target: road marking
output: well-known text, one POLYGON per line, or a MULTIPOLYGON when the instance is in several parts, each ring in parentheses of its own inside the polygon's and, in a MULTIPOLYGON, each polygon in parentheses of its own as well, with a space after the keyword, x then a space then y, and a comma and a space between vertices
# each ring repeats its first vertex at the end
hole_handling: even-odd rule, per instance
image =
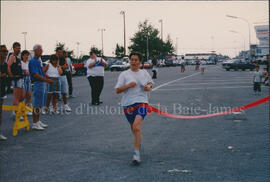
POLYGON ((221 84, 226 85, 227 84, 228 85, 233 84, 248 83, 252 83, 250 81, 248 82, 229 82, 225 83, 227 82, 221 82, 223 83, 219 82, 204 83, 189 83, 177 84, 173 84, 167 86, 169 87, 174 86, 178 86, 193 85, 204 85, 217 84, 221 84))
POLYGON ((198 73, 195 73, 191 75, 187 76, 174 80, 171 81, 160 85, 152 89, 152 91, 154 91, 162 87, 170 84, 184 79, 187 78, 200 74, 200 72, 196 72, 198 73))
POLYGON ((228 89, 243 88, 251 88, 254 86, 239 86, 235 87, 209 87, 201 88, 203 87, 199 88, 186 88, 172 89, 159 89, 164 91, 169 90, 167 91, 173 90, 171 91, 176 90, 195 90, 210 89, 228 89))

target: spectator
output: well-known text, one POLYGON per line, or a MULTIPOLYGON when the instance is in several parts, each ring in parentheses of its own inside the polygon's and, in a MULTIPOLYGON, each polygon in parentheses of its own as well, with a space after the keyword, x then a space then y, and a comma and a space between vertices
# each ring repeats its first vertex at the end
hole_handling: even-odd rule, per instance
POLYGON ((152 67, 153 65, 152 70, 153 74, 152 79, 157 79, 157 58, 155 55, 152 61, 152 67))
MULTIPOLYGON (((18 103, 24 100, 25 93, 24 90, 24 83, 22 67, 21 58, 20 60, 19 54, 21 51, 21 47, 20 43, 17 42, 13 43, 13 53, 8 60, 8 73, 11 78, 12 78, 13 92, 13 105, 17 107, 18 103)), ((14 117, 16 114, 16 113, 14 110, 13 113, 14 117)))
MULTIPOLYGON (((21 55, 23 75, 24 84, 25 98, 26 99, 25 102, 26 106, 30 106, 31 104, 32 88, 30 75, 28 65, 29 67, 29 63, 28 59, 30 54, 27 50, 23 50, 25 51, 22 51, 21 55)), ((32 115, 32 112, 27 112, 28 115, 32 115)))
POLYGON ((197 56, 195 59, 195 70, 199 70, 200 62, 197 56))
POLYGON ((261 92, 262 74, 262 73, 259 69, 259 65, 256 65, 255 70, 253 74, 253 79, 254 89, 253 87, 254 91, 254 95, 257 95, 257 91, 259 96, 261 92))
POLYGON ((104 67, 108 66, 107 65, 107 63, 104 59, 97 57, 97 56, 95 52, 91 51, 90 53, 90 57, 87 61, 86 63, 87 69, 87 78, 88 78, 91 89, 92 106, 93 105, 98 105, 102 103, 104 103, 100 100, 100 96, 103 88, 104 82, 104 67))
POLYGON ((264 78, 263 84, 267 86, 268 85, 270 84, 268 83, 267 83, 269 75, 268 74, 267 68, 266 66, 263 70, 262 74, 264 78))
POLYGON ((72 64, 71 60, 68 56, 68 53, 64 51, 64 56, 66 60, 68 65, 68 69, 64 70, 66 71, 66 75, 68 83, 69 91, 69 98, 73 98, 74 97, 73 94, 72 78, 72 72, 73 72, 72 68, 72 64))
POLYGON ((0 85, 1 89, 0 90, 1 95, 0 100, 0 140, 7 140, 7 138, 3 135, 2 130, 2 126, 1 128, 2 122, 2 113, 3 97, 5 94, 5 84, 6 78, 8 74, 8 66, 6 62, 5 61, 8 52, 6 47, 5 45, 1 45, 0 48, 0 85))
POLYGON ((59 112, 57 109, 58 96, 60 92, 60 76, 62 73, 63 72, 60 66, 59 65, 59 61, 57 56, 55 55, 51 55, 50 59, 50 63, 48 63, 44 69, 44 74, 48 74, 47 75, 53 82, 49 84, 48 85, 47 97, 46 106, 45 112, 48 112, 48 109, 51 101, 52 99, 53 109, 53 113, 55 114, 59 114, 59 112))
POLYGON ((45 106, 46 96, 46 83, 44 82, 50 83, 54 82, 50 79, 46 78, 42 69, 41 64, 39 58, 41 57, 43 50, 42 51, 42 46, 38 44, 36 44, 33 48, 34 52, 34 56, 29 62, 29 71, 31 78, 32 83, 33 81, 33 94, 34 98, 33 111, 33 123, 34 121, 32 128, 36 130, 43 130, 48 126, 41 121, 40 120, 40 116, 41 108, 45 106))
POLYGON ((68 104, 67 99, 68 88, 68 84, 66 75, 66 71, 65 70, 69 67, 65 58, 64 59, 63 50, 61 47, 57 47, 56 50, 56 56, 58 57, 59 61, 59 65, 63 71, 60 77, 60 81, 61 85, 60 83, 61 92, 64 104, 64 107, 65 111, 70 112, 71 110, 71 109, 68 104))
POLYGON ((206 61, 203 59, 200 63, 200 65, 201 73, 204 74, 206 67, 206 61))
POLYGON ((180 62, 181 72, 184 72, 185 70, 185 65, 184 56, 182 56, 182 58, 180 62))

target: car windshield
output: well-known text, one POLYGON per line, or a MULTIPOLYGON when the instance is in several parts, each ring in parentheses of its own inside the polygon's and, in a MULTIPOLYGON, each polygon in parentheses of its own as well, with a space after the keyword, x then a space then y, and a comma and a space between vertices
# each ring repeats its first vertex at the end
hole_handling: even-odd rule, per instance
POLYGON ((121 62, 118 62, 114 63, 114 65, 123 65, 123 63, 121 62))

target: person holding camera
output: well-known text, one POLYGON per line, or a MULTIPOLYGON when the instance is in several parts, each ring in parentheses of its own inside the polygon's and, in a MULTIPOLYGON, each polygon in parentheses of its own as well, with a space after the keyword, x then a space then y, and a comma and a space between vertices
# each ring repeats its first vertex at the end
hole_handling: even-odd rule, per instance
POLYGON ((107 62, 102 58, 97 56, 95 52, 91 51, 90 53, 90 57, 87 61, 86 63, 87 69, 87 76, 91 89, 91 96, 92 100, 91 101, 92 105, 98 105, 102 103, 104 103, 100 100, 100 96, 104 85, 104 67, 108 66, 107 65, 107 62))

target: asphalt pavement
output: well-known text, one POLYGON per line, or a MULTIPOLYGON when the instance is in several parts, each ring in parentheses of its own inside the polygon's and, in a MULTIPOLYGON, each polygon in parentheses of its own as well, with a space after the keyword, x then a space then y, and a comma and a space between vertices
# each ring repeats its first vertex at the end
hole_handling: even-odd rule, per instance
MULTIPOLYGON (((69 99, 69 103, 72 109, 71 113, 62 112, 58 115, 49 114, 41 116, 41 120, 50 126, 45 131, 19 131, 18 136, 12 137, 12 130, 14 119, 9 111, 3 111, 3 131, 8 140, 0 143, 0 163, 1 169, 0 178, 1 182, 85 182, 108 181, 112 182, 127 181, 141 181, 145 182, 154 181, 199 182, 266 182, 270 181, 269 172, 269 102, 239 113, 202 119, 174 119, 159 115, 154 113, 146 117, 143 123, 143 138, 141 154, 142 162, 140 166, 130 166, 133 149, 133 139, 128 123, 123 114, 119 103, 122 95, 116 95, 114 87, 120 72, 106 72, 104 88, 101 97, 104 103, 99 106, 89 106, 90 100, 90 87, 86 77, 73 77, 75 98, 69 99)), ((194 66, 187 66, 185 73, 180 73, 180 67, 158 68, 158 77, 155 81, 155 87, 149 95, 150 104, 170 113, 181 115, 196 115, 209 114, 244 105, 269 95, 269 87, 263 86, 261 96, 253 95, 252 72, 248 71, 226 71, 219 65, 208 65, 204 74, 194 70, 194 66)), ((9 106, 12 102, 12 94, 3 103, 9 106)), ((32 125, 32 117, 29 121, 32 125)))

